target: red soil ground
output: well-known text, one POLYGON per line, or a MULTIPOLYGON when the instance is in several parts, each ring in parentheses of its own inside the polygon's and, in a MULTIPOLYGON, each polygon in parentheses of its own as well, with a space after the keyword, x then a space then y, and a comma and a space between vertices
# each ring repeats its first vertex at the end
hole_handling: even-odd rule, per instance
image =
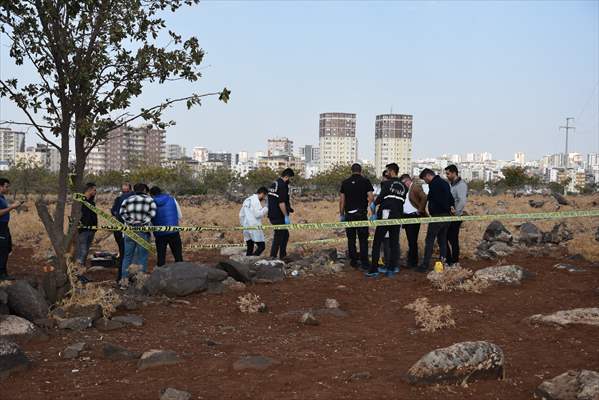
MULTIPOLYGON (((0 383, 0 399, 158 399, 160 389, 170 387, 191 392, 195 399, 531 399, 534 390, 542 381, 574 368, 599 369, 599 328, 575 327, 564 329, 532 326, 522 321, 529 315, 571 308, 597 306, 599 302, 599 268, 584 261, 566 261, 587 268, 587 272, 574 274, 551 269, 558 262, 565 262, 565 256, 537 257, 521 254, 509 258, 506 262, 520 265, 537 274, 535 278, 518 287, 491 287, 481 294, 437 292, 422 275, 407 270, 394 279, 367 280, 357 271, 331 277, 290 279, 279 284, 250 286, 247 291, 258 294, 269 308, 269 313, 245 314, 238 311, 236 301, 241 292, 226 291, 223 295, 198 294, 187 297, 190 305, 178 303, 150 305, 134 312, 145 317, 145 326, 102 333, 92 329, 82 332, 51 331, 49 341, 25 344, 23 348, 34 363, 30 370, 15 375, 0 383), (466 340, 490 340, 503 348, 507 360, 505 381, 471 381, 467 386, 410 386, 403 378, 409 367, 428 351, 466 340), (118 344, 132 350, 166 349, 176 351, 184 361, 179 365, 137 371, 135 361, 106 361, 96 355, 102 341, 118 344), (430 334, 417 331, 413 313, 402 308, 416 298, 427 296, 432 304, 451 304, 457 326, 430 334), (283 313, 309 308, 322 308, 326 298, 336 298, 349 315, 345 317, 320 316, 320 326, 304 326, 283 313), (264 371, 236 372, 231 365, 243 355, 262 355, 274 358, 281 363, 264 371), (63 360, 58 355, 65 347, 83 340, 91 347, 78 360, 63 360), (370 379, 350 381, 350 375, 369 371, 370 379), (214 346, 207 345, 208 340, 219 342, 214 346)), ((10 260, 16 275, 32 272, 26 269, 28 253, 20 251, 10 260)), ((476 268, 492 264, 465 260, 464 267, 476 268)), ((215 261, 219 256, 206 254, 202 261, 215 261)))

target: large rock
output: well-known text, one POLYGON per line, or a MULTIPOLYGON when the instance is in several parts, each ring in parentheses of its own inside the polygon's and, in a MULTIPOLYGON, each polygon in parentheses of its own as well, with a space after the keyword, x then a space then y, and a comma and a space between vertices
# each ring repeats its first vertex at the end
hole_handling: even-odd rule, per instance
POLYGON ((543 238, 543 232, 534 224, 530 222, 526 222, 520 226, 519 233, 519 242, 528 245, 537 245, 541 243, 543 238))
POLYGON ((491 222, 486 229, 483 235, 483 240, 491 242, 502 242, 511 244, 513 240, 513 237, 511 233, 501 222, 496 220, 491 222))
POLYGON ((485 268, 478 270, 474 273, 474 277, 491 283, 504 284, 520 284, 522 280, 533 276, 533 274, 526 270, 516 265, 510 265, 506 266, 494 266, 485 268))
POLYGON ((407 377, 411 384, 427 384, 441 382, 460 382, 466 379, 487 378, 503 378, 504 354, 500 347, 492 343, 484 341, 458 343, 448 347, 435 350, 425 355, 409 369, 407 377))
POLYGON ((565 327, 572 325, 582 325, 599 326, 599 308, 595 307, 596 308, 577 308, 575 309, 558 311, 554 313, 545 315, 541 314, 537 314, 530 317, 528 320, 534 324, 541 324, 565 327))
POLYGON ((247 264, 232 260, 227 260, 219 263, 217 267, 218 268, 226 272, 230 276, 238 282, 247 283, 251 282, 253 277, 253 273, 250 267, 251 264, 247 264))
POLYGON ((15 315, 0 315, 0 339, 3 339, 11 341, 25 341, 44 336, 42 332, 31 322, 15 315))
POLYGON ((284 269, 285 263, 279 260, 260 260, 254 265, 255 271, 254 281, 258 283, 271 283, 278 282, 284 280, 285 276, 285 271, 284 269))
POLYGON ((535 395, 544 400, 595 400, 599 399, 599 373, 594 371, 584 370, 571 370, 552 379, 543 382, 537 389, 535 395))
POLYGON ((552 195, 559 205, 568 205, 570 204, 568 200, 562 195, 554 192, 552 195))
POLYGON ((191 394, 187 392, 179 390, 172 388, 166 388, 168 389, 163 389, 160 394, 160 400, 190 400, 191 398, 191 394))
POLYGON ((163 366, 168 365, 172 365, 177 364, 181 361, 175 352, 171 351, 159 350, 150 350, 144 353, 143 353, 138 363, 138 369, 141 370, 163 366))
POLYGON ((563 242, 568 241, 573 239, 573 235, 571 231, 567 227, 566 223, 559 223, 553 226, 552 231, 545 233, 543 237, 543 242, 555 244, 559 244, 563 242))
POLYGON ((85 350, 87 346, 85 342, 78 342, 67 347, 60 354, 62 358, 67 359, 73 359, 79 357, 80 353, 84 350, 85 350))
POLYGON ((532 200, 532 199, 528 201, 528 204, 533 208, 541 208, 544 206, 545 202, 544 200, 532 200))
POLYGON ((94 322, 92 318, 88 317, 74 317, 72 318, 57 319, 57 325, 59 329, 71 330, 76 331, 81 331, 90 328, 94 322))
MULTIPOLYGON (((255 259, 248 257, 243 262, 231 260, 224 261, 219 263, 218 268, 226 272, 232 278, 239 282, 246 283, 272 283, 280 281, 285 278, 285 263, 279 260, 271 260, 255 259)), ((244 260, 238 257, 237 260, 244 260)))
POLYGON ((144 322, 144 321, 143 317, 137 315, 131 314, 127 314, 129 315, 121 316, 117 316, 112 318, 113 321, 115 321, 126 324, 127 325, 132 325, 138 327, 142 327, 144 322))
POLYGON ((16 281, 5 289, 8 295, 8 305, 13 314, 20 316, 29 320, 30 321, 34 321, 38 319, 42 319, 47 317, 49 307, 44 297, 26 281, 20 280, 21 281, 16 281))
POLYGON ((210 282, 220 282, 226 278, 227 274, 221 270, 202 265, 184 262, 170 264, 160 268, 156 268, 144 284, 144 289, 151 295, 165 295, 170 297, 185 296, 193 293, 207 290, 210 282))
POLYGON ((14 373, 28 368, 31 365, 29 360, 17 344, 0 338, 0 381, 1 381, 14 373))

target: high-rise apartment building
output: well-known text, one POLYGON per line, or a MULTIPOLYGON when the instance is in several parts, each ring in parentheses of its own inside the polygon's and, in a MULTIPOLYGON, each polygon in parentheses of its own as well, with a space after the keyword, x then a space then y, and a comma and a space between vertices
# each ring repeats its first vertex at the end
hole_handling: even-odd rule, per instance
POLYGON ((183 146, 176 144, 169 144, 166 146, 167 152, 166 158, 169 160, 179 160, 186 157, 186 148, 183 146))
POLYGON ((106 141, 95 148, 90 154, 88 160, 88 169, 92 172, 98 172, 114 170, 119 171, 129 170, 141 166, 161 166, 166 152, 166 147, 165 142, 166 134, 164 130, 160 129, 156 129, 149 126, 135 127, 123 127, 110 132, 106 141))
POLYGON ((231 168, 233 164, 232 161, 232 155, 231 153, 221 152, 217 152, 213 153, 211 152, 209 153, 208 154, 208 160, 206 161, 213 163, 221 163, 227 168, 231 168))
POLYGON ((518 165, 524 165, 525 163, 525 154, 522 152, 516 152, 514 155, 514 163, 518 165))
POLYGON ((289 156, 293 155, 293 141, 285 137, 281 138, 274 138, 268 139, 267 156, 277 156, 284 155, 289 156))
POLYGON ((413 116, 401 114, 384 114, 376 116, 375 123, 375 171, 377 175, 381 174, 385 166, 390 163, 397 163, 400 170, 400 174, 406 173, 410 173, 411 169, 412 153, 413 116))
POLYGON ((310 145, 299 147, 298 155, 297 156, 307 164, 313 163, 317 163, 320 158, 320 151, 319 147, 317 147, 310 145))
POLYGON ((16 154, 25 151, 25 133, 23 132, 14 131, 8 128, 0 128, 0 163, 7 168, 15 162, 16 158, 16 154))
POLYGON ((320 168, 321 171, 325 171, 336 165, 346 165, 356 162, 358 154, 358 144, 356 136, 356 113, 320 113, 319 128, 320 168))

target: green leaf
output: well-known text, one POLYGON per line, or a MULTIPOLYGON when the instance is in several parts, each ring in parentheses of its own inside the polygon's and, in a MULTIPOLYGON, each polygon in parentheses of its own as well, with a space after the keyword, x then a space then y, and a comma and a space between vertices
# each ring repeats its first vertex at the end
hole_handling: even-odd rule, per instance
POLYGON ((225 102, 223 103, 228 103, 228 102, 230 98, 231 91, 229 90, 225 87, 222 91, 219 96, 219 100, 225 102))

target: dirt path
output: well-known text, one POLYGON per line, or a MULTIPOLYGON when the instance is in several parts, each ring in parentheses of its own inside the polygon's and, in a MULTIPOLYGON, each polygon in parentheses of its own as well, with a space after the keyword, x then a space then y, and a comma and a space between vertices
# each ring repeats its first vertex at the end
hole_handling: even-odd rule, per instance
MULTIPOLYGON (((173 387, 191 392, 194 399, 434 399, 531 399, 533 391, 541 381, 573 368, 599 369, 599 328, 580 327, 565 329, 531 326, 521 320, 535 313, 546 313, 568 308, 597 306, 599 302, 599 267, 590 267, 587 272, 576 274, 553 270, 552 266, 564 258, 517 255, 506 260, 537 273, 537 277, 519 287, 492 287, 481 294, 436 292, 423 276, 408 270, 393 279, 368 280, 356 272, 334 277, 291 279, 279 284, 253 286, 248 290, 259 295, 269 308, 269 313, 248 315, 237 311, 235 301, 241 293, 229 291, 222 295, 194 295, 186 298, 191 304, 151 305, 135 312, 145 318, 145 326, 102 333, 92 329, 81 333, 53 332, 49 342, 24 344, 24 349, 35 363, 31 370, 12 377, 0 384, 0 399, 158 399, 160 388, 173 387), (403 381, 403 373, 427 351, 465 340, 489 340, 502 347, 507 357, 507 380, 474 382, 466 386, 413 387, 403 381), (103 341, 118 344, 132 350, 167 349, 176 351, 184 361, 178 365, 137 372, 135 362, 102 360, 94 351, 83 352, 78 360, 63 360, 57 355, 65 346, 84 340, 94 349, 103 341), (424 295, 434 304, 451 304, 457 327, 432 333, 416 331, 413 313, 402 307, 424 295), (283 314, 307 308, 322 308, 326 298, 336 298, 349 315, 344 317, 320 316, 320 326, 300 326, 295 318, 283 314), (231 365, 243 355, 265 355, 281 363, 261 372, 236 372, 231 365), (370 372, 370 379, 354 381, 348 379, 357 372, 370 372)), ((474 268, 491 264, 480 262, 464 262, 465 266, 474 268)), ((588 267, 589 263, 567 260, 571 264, 588 267)))

